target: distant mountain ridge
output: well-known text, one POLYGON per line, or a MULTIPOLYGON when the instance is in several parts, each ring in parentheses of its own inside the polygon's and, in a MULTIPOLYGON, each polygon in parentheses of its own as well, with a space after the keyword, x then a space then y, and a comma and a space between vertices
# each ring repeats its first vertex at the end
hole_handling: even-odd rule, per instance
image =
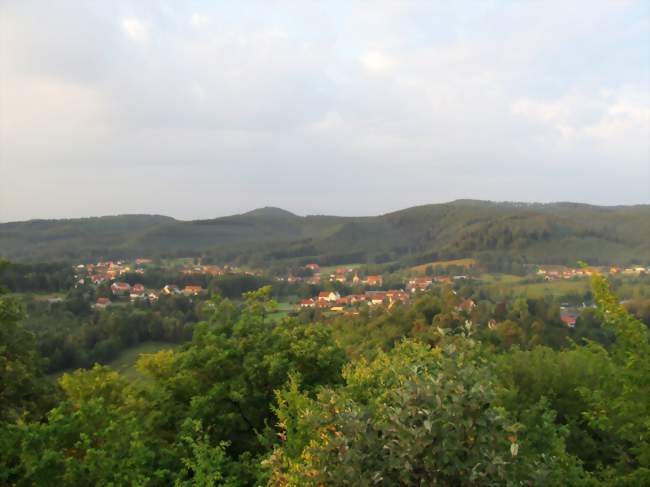
POLYGON ((277 207, 259 208, 246 213, 206 220, 183 221, 160 215, 126 215, 60 220, 36 220, 0 224, 0 256, 16 260, 92 260, 103 258, 198 256, 210 257, 217 261, 230 261, 260 265, 271 262, 296 263, 312 260, 327 263, 363 262, 378 263, 393 261, 423 262, 440 258, 490 255, 547 263, 579 259, 589 259, 602 262, 650 261, 650 205, 620 206, 598 206, 566 202, 539 204, 460 200, 448 203, 418 206, 377 216, 363 217, 345 217, 318 215, 300 216, 277 207))

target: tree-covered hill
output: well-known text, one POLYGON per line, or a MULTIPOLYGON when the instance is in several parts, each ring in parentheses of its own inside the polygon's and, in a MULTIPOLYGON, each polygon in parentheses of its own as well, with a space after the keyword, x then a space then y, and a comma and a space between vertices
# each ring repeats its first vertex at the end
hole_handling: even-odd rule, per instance
POLYGON ((449 203, 419 206, 375 217, 299 216, 278 208, 262 208, 243 214, 207 220, 181 221, 163 216, 129 215, 63 220, 36 220, 0 224, 0 255, 15 260, 53 260, 203 255, 217 260, 253 264, 314 260, 325 264, 402 261, 410 264, 457 257, 509 258, 538 263, 565 263, 581 258, 594 263, 650 262, 650 205, 604 207, 573 203, 540 204, 502 203, 467 200, 460 200, 449 203))

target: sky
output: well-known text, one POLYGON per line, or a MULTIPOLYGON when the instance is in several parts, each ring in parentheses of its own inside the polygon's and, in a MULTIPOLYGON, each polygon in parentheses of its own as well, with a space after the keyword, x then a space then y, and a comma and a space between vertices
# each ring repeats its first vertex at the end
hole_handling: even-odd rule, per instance
POLYGON ((163 214, 183 219, 208 218, 243 212, 261 206, 277 206, 301 214, 375 215, 411 206, 467 198, 503 201, 576 201, 597 204, 650 204, 650 2, 646 1, 375 1, 159 1, 62 1, 0 0, 0 221, 139 213, 163 214))

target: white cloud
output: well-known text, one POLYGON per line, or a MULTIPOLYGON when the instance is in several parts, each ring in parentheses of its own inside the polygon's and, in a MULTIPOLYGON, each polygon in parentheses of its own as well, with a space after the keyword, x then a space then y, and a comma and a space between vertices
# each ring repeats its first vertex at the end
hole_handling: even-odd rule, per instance
POLYGON ((361 64, 366 70, 374 72, 387 72, 392 70, 395 65, 394 60, 385 54, 373 50, 366 52, 360 56, 359 60, 361 64))
POLYGON ((207 25, 210 19, 206 16, 195 13, 191 15, 191 17, 190 21, 193 27, 199 28, 207 25))
MULTIPOLYGON (((66 3, 67 9, 41 2, 37 16, 32 2, 13 2, 1 18, 7 40, 0 61, 0 149, 13 178, 29 178, 36 166, 43 181, 54 177, 58 185, 47 185, 50 216, 73 216, 77 210, 51 194, 74 194, 75 173, 82 167, 119 174, 127 167, 150 174, 152 188, 169 183, 165 198, 131 199, 125 211, 151 210, 161 200, 178 202, 178 214, 208 216, 227 213, 231 207, 261 206, 280 194, 286 205, 298 211, 312 201, 311 211, 369 213, 463 196, 502 199, 581 199, 599 203, 605 187, 612 200, 621 202, 648 201, 649 133, 647 14, 593 2, 588 9, 569 3, 568 11, 519 2, 507 9, 483 4, 480 9, 421 1, 329 6, 321 9, 301 2, 286 8, 262 1, 253 9, 234 3, 188 8, 176 3, 159 6, 120 0, 114 2, 66 3), (184 206, 186 187, 163 175, 185 168, 195 179, 216 183, 223 178, 246 190, 247 200, 237 201, 215 193, 209 205, 184 206), (336 194, 303 183, 323 177, 322 167, 347 177, 336 183, 336 194), (612 189, 607 175, 592 172, 595 165, 616 167, 626 182, 625 189, 612 189), (561 187, 550 175, 562 171, 561 187), (133 41, 147 45, 145 49, 133 49, 133 41), (45 14, 49 24, 34 21, 45 14)), ((21 197, 9 186, 4 192, 2 219, 44 215, 38 198, 21 197)), ((116 186, 99 177, 88 193, 109 202, 116 186)), ((93 210, 91 199, 83 211, 108 212, 105 205, 93 210)))
POLYGON ((122 20, 122 28, 129 38, 137 42, 146 42, 149 38, 149 30, 148 26, 138 19, 134 18, 127 18, 122 20))

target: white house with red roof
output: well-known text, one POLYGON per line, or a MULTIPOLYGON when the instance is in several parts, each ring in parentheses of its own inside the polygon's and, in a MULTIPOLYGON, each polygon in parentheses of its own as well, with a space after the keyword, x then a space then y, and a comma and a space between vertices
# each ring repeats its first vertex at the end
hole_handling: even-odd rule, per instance
POLYGON ((323 305, 328 306, 340 299, 340 294, 335 291, 324 291, 319 293, 318 300, 318 304, 322 306, 323 305))
POLYGON ((378 287, 383 285, 383 277, 380 275, 370 275, 366 277, 367 278, 363 281, 365 285, 372 286, 378 287))
POLYGON ((119 296, 126 296, 130 295, 131 287, 128 283, 124 282, 114 282, 111 286, 111 290, 114 295, 119 296))
POLYGON ((316 302, 314 299, 310 298, 306 299, 301 300, 300 304, 301 308, 311 308, 315 307, 316 303, 316 302))

